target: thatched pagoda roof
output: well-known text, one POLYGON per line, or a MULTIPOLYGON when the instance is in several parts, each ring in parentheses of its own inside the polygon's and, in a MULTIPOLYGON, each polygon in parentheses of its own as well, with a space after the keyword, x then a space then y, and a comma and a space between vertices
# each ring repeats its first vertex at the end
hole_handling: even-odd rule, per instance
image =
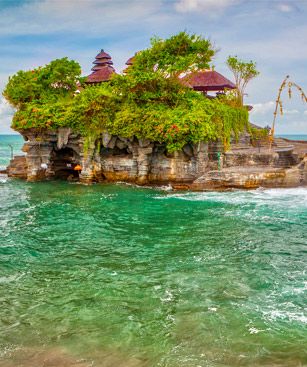
POLYGON ((105 67, 107 65, 94 65, 91 69, 92 71, 96 71, 101 69, 105 67))
POLYGON ((113 67, 107 65, 103 67, 98 70, 93 71, 87 78, 86 82, 89 83, 97 83, 109 81, 113 73, 114 75, 115 71, 113 67))
POLYGON ((209 91, 220 91, 226 89, 235 89, 236 87, 234 83, 229 80, 219 73, 214 70, 205 70, 193 72, 181 78, 183 84, 188 86, 194 89, 194 90, 206 92, 209 91))
POLYGON ((128 66, 123 70, 125 73, 128 72, 128 71, 130 67, 131 66, 132 66, 135 60, 135 56, 141 51, 136 51, 138 52, 135 52, 134 56, 130 57, 126 62, 125 64, 128 66))
POLYGON ((135 57, 136 56, 133 56, 131 57, 127 60, 125 64, 129 66, 133 64, 135 57))
POLYGON ((94 61, 93 64, 99 65, 103 65, 107 64, 112 65, 113 63, 114 62, 110 59, 98 59, 94 61))
POLYGON ((100 69, 106 67, 104 66, 109 66, 113 65, 113 62, 110 60, 104 59, 100 59, 102 60, 95 60, 93 63, 94 65, 91 70, 94 71, 96 71, 100 69))
POLYGON ((101 59, 105 58, 107 59, 111 59, 111 56, 107 53, 103 51, 105 50, 101 49, 100 54, 99 52, 95 58, 97 59, 101 59))
POLYGON ((109 81, 111 77, 111 75, 115 73, 115 69, 111 66, 113 63, 111 59, 111 56, 108 54, 102 49, 100 53, 96 56, 94 61, 93 63, 94 65, 91 70, 94 71, 86 78, 86 83, 99 83, 109 81))

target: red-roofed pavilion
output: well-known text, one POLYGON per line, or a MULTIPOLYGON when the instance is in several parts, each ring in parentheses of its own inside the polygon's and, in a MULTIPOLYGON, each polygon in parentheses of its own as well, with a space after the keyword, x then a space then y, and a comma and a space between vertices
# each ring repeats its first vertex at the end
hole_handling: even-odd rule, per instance
POLYGON ((115 70, 112 65, 113 65, 111 58, 112 57, 108 54, 102 49, 100 53, 95 57, 95 61, 93 62, 94 66, 91 70, 93 71, 87 78, 86 83, 99 83, 109 81, 111 77, 115 72, 115 70))
POLYGON ((229 80, 219 73, 214 70, 205 70, 193 72, 181 78, 183 84, 192 88, 197 91, 201 91, 206 94, 207 92, 212 91, 220 92, 226 89, 235 89, 236 87, 234 83, 229 80))

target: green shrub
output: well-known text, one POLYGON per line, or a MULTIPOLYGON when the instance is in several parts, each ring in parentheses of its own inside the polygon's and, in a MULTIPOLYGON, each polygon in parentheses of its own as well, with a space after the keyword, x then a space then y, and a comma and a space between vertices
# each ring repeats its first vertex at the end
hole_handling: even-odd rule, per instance
POLYGON ((214 53, 210 42, 198 36, 182 32, 168 40, 152 39, 152 47, 137 54, 135 61, 126 75, 114 75, 110 82, 97 85, 86 85, 80 94, 74 95, 80 75, 80 65, 66 58, 53 61, 44 67, 25 72, 21 71, 10 79, 3 94, 17 110, 11 126, 16 130, 35 128, 57 129, 59 127, 70 127, 83 136, 92 140, 98 138, 102 132, 106 131, 115 136, 145 138, 165 144, 169 151, 180 150, 185 144, 220 139, 226 148, 229 144, 231 137, 239 135, 248 125, 248 113, 246 109, 236 105, 232 96, 213 99, 208 99, 201 94, 189 89, 181 84, 178 75, 182 72, 208 66, 214 53))

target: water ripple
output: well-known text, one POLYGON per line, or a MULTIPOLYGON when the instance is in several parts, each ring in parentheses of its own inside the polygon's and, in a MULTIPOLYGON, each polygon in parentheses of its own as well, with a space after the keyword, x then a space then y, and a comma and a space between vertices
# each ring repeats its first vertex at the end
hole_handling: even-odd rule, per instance
POLYGON ((0 366, 12 367, 4 357, 9 351, 36 348, 38 355, 45 355, 43 350, 65 349, 65 359, 59 351, 59 357, 68 362, 67 352, 72 364, 78 359, 90 360, 98 366, 109 366, 123 362, 122 355, 135 366, 153 367, 240 366, 303 366, 307 357, 304 347, 307 343, 306 332, 306 259, 307 189, 258 190, 251 192, 204 193, 172 192, 166 188, 158 189, 121 185, 106 185, 82 186, 56 182, 32 184, 11 180, 1 184, 0 235, 0 366))

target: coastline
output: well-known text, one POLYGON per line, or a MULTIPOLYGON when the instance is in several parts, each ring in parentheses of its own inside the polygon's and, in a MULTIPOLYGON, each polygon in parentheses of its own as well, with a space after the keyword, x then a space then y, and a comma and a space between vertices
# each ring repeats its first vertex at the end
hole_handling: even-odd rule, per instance
POLYGON ((56 131, 38 131, 31 129, 22 131, 25 141, 22 151, 26 154, 14 156, 6 170, 9 177, 24 179, 28 181, 34 181, 60 179, 87 184, 98 183, 125 182, 141 185, 154 186, 169 185, 175 190, 209 191, 214 190, 222 191, 232 189, 253 189, 261 187, 298 187, 307 185, 307 140, 293 140, 276 137, 271 149, 266 141, 255 145, 251 143, 251 136, 247 133, 242 133, 238 141, 231 142, 229 150, 223 150, 223 146, 217 142, 201 143, 185 146, 182 151, 176 151, 170 155, 161 144, 145 140, 130 139, 104 134, 89 147, 85 145, 84 140, 70 129, 63 128, 56 131))

